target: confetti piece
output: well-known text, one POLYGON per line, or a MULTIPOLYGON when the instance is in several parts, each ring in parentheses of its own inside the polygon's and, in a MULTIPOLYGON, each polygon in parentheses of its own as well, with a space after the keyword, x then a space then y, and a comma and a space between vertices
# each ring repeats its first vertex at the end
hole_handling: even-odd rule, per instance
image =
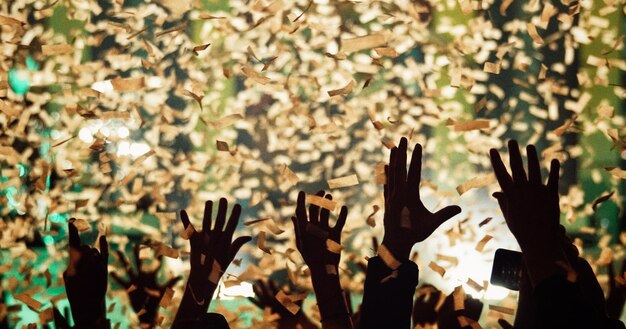
POLYGON ((483 70, 485 72, 495 74, 500 74, 500 69, 501 71, 500 64, 501 63, 497 63, 485 62, 483 70))
POLYGON ((258 236, 258 239, 257 244, 258 248, 266 253, 271 255, 272 253, 270 249, 266 246, 266 233, 265 231, 261 231, 258 236))
POLYGON ((475 250, 482 253, 486 244, 493 238, 491 235, 485 235, 477 244, 475 248, 475 250))
POLYGON ((610 174, 617 178, 622 179, 626 179, 626 170, 621 170, 623 169, 612 167, 608 167, 604 169, 610 174))
POLYGON ((368 216, 366 220, 367 225, 373 228, 376 226, 376 223, 374 219, 374 215, 379 211, 380 207, 377 205, 373 205, 373 212, 369 215, 368 216))
POLYGON ((475 120, 468 121, 462 122, 455 122, 452 124, 454 132, 459 132, 475 130, 483 129, 491 127, 490 126, 490 120, 486 119, 477 119, 475 120))
POLYGON ((306 197, 306 202, 315 205, 319 206, 319 207, 327 209, 331 211, 334 211, 337 205, 337 202, 333 200, 330 200, 320 196, 307 194, 306 197))
POLYGON ((352 174, 354 175, 345 176, 328 180, 327 182, 328 184, 330 189, 334 189, 338 188, 354 186, 359 184, 358 178, 356 174, 352 174))
POLYGON ((544 44, 544 40, 539 35, 534 24, 530 23, 528 23, 527 26, 527 30, 529 35, 530 35, 534 42, 540 45, 542 45, 544 44))
POLYGON ((242 67, 242 72, 249 78, 260 84, 265 85, 272 81, 268 78, 255 71, 251 65, 247 64, 246 65, 242 67))
POLYGON ((216 285, 217 285, 222 275, 223 271, 221 265, 215 260, 213 260, 211 272, 209 273, 208 280, 212 283, 216 285))
POLYGON ((356 82, 352 79, 347 85, 341 88, 333 90, 328 91, 328 95, 331 97, 339 95, 346 95, 351 93, 356 85, 356 82))
POLYGON ((300 306, 299 306, 292 301, 292 299, 281 290, 279 290, 275 297, 288 311, 294 315, 300 310, 300 306))
POLYGON ((330 239, 327 239, 326 242, 326 246, 327 250, 331 252, 339 255, 344 248, 341 244, 337 243, 337 242, 330 239))
POLYGON ((126 79, 118 77, 110 81, 114 89, 119 92, 134 92, 142 90, 145 86, 144 77, 136 78, 126 78, 126 79))
POLYGON ((600 204, 607 201, 614 195, 615 191, 616 190, 613 190, 608 193, 601 196, 594 200, 592 204, 592 208, 595 212, 596 211, 600 204))
POLYGON ((431 261, 428 266, 434 271, 438 273, 441 277, 444 277, 446 270, 442 267, 435 263, 436 262, 431 261))
POLYGON ((515 310, 511 308, 501 306, 493 305, 489 305, 489 310, 491 310, 505 314, 512 315, 516 314, 515 313, 515 310))
POLYGON ((386 35, 382 34, 374 34, 370 35, 364 36, 348 39, 341 39, 341 50, 346 53, 355 52, 366 49, 380 47, 386 44, 388 39, 386 35))
POLYGON ((467 181, 456 187, 457 193, 461 195, 472 189, 484 187, 488 186, 495 182, 495 174, 490 174, 488 175, 475 177, 467 181))
POLYGON ((47 56, 68 53, 73 52, 74 48, 70 45, 66 44, 58 44, 56 45, 42 45, 42 54, 47 56))

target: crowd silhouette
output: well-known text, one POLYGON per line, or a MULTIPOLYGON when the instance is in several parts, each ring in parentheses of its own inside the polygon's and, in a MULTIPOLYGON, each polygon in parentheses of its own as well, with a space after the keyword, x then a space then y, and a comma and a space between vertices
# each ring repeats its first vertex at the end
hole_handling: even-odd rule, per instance
MULTIPOLYGON (((307 195, 302 191, 298 194, 293 222, 297 248, 309 269, 323 329, 348 328, 418 328, 436 324, 438 328, 476 328, 484 305, 481 301, 457 292, 447 296, 439 306, 443 293, 433 286, 422 286, 421 291, 428 291, 414 298, 419 279, 419 267, 409 258, 413 245, 427 239, 443 223, 461 212, 461 208, 453 205, 431 213, 420 200, 422 149, 420 144, 415 145, 407 171, 407 139, 403 137, 398 146, 392 149, 388 163, 385 167, 386 181, 384 185, 384 237, 380 245, 375 241, 376 256, 368 259, 363 299, 360 307, 355 312, 341 285, 338 273, 341 251, 331 247, 341 243, 342 231, 348 216, 348 208, 343 206, 332 224, 330 209, 312 203, 307 207, 307 195)), ((615 282, 614 264, 609 264, 610 290, 606 300, 592 268, 579 254, 560 222, 558 185, 560 164, 557 160, 552 160, 547 181, 543 181, 537 151, 533 145, 526 146, 527 165, 525 170, 518 143, 513 140, 508 143, 510 174, 496 149, 490 151, 491 163, 501 191, 492 194, 501 210, 508 227, 520 246, 523 260, 519 288, 519 298, 514 325, 500 319, 501 328, 625 328, 619 320, 626 298, 626 286, 615 282)), ((173 323, 173 328, 229 328, 223 315, 207 312, 220 279, 242 246, 252 239, 248 236, 234 238, 242 209, 236 203, 228 214, 228 202, 222 197, 213 220, 213 201, 206 201, 201 230, 194 228, 185 209, 180 214, 191 249, 190 257, 191 269, 187 277, 184 294, 173 323)), ((100 237, 98 250, 82 243, 77 229, 71 219, 69 225, 69 261, 63 276, 75 328, 111 328, 106 316, 105 299, 107 287, 109 252, 106 237, 100 237)), ((180 277, 171 278, 164 284, 157 283, 158 266, 154 271, 143 271, 138 246, 135 246, 133 267, 122 252, 116 253, 127 274, 127 279, 112 273, 112 278, 125 288, 134 287, 128 296, 144 327, 156 326, 159 301, 167 289, 180 281, 180 277)), ((279 328, 317 328, 316 324, 301 310, 292 315, 275 297, 281 289, 273 280, 261 280, 254 283, 255 297, 250 300, 261 309, 267 309, 281 317, 274 324, 279 328)), ((70 328, 65 316, 55 309, 54 320, 57 328, 70 328)), ((332 200, 332 195, 319 190, 314 197, 332 200)), ((624 273, 626 265, 622 264, 619 274, 624 273)))

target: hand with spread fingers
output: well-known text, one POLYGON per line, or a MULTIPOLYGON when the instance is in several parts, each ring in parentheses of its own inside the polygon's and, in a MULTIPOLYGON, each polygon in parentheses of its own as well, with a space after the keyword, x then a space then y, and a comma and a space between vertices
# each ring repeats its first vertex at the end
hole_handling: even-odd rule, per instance
POLYGON ((517 142, 512 139, 508 144, 512 175, 509 174, 501 159, 500 155, 494 148, 489 151, 494 172, 502 191, 494 193, 504 217, 508 227, 518 242, 522 250, 526 267, 533 286, 537 284, 542 280, 553 275, 571 273, 571 266, 563 250, 559 228, 560 215, 558 189, 560 163, 556 160, 552 160, 548 179, 546 185, 542 182, 540 166, 536 150, 533 145, 528 145, 527 149, 528 163, 528 176, 524 169, 523 162, 517 142))
MULTIPOLYGON (((339 280, 338 269, 340 258, 340 252, 339 248, 332 250, 333 246, 337 247, 341 242, 341 233, 347 218, 347 208, 342 206, 335 225, 331 228, 329 223, 330 211, 313 204, 310 205, 308 215, 305 207, 306 195, 301 191, 298 195, 296 209, 296 214, 292 219, 295 230, 297 247, 306 263, 310 267, 312 281, 319 307, 322 320, 322 328, 352 328, 352 323, 339 280)), ((315 196, 332 200, 332 196, 321 191, 315 196)))
POLYGON ((407 138, 402 138, 398 147, 394 147, 391 152, 389 165, 385 167, 387 181, 384 186, 385 204, 384 226, 385 232, 382 244, 390 251, 395 258, 399 260, 408 258, 413 245, 426 239, 444 222, 461 212, 461 208, 457 206, 449 206, 433 213, 426 208, 421 200, 419 188, 421 177, 422 148, 420 144, 416 144, 412 154, 411 162, 407 173, 406 163, 407 159, 407 138))
MULTIPOLYGON (((279 302, 276 296, 280 290, 279 289, 274 281, 270 279, 266 280, 257 280, 253 285, 253 289, 255 294, 255 298, 249 297, 248 299, 254 304, 262 310, 269 308, 271 312, 280 316, 276 324, 278 329, 302 328, 303 329, 316 329, 317 327, 305 314, 301 308, 296 314, 293 314, 279 302)), ((302 300, 294 302, 295 304, 301 307, 302 305, 302 300)))
MULTIPOLYGON (((309 206, 308 217, 305 206, 305 200, 306 196, 304 192, 300 192, 297 201, 296 215, 292 219, 295 229, 297 247, 306 263, 310 267, 312 271, 326 271, 326 265, 332 265, 336 270, 340 260, 340 253, 328 250, 327 245, 327 239, 339 244, 341 243, 341 232, 346 221, 347 215, 347 207, 342 207, 335 226, 331 228, 329 223, 330 211, 313 204, 309 206)), ((319 191, 316 196, 332 200, 332 195, 319 191)))
POLYGON ((233 235, 238 224, 241 211, 241 207, 238 203, 233 207, 230 217, 226 222, 227 204, 226 198, 220 198, 217 215, 212 228, 212 215, 213 201, 206 201, 202 225, 202 231, 198 232, 193 227, 186 211, 182 210, 180 216, 191 245, 191 252, 190 259, 191 269, 183 298, 174 322, 182 320, 198 319, 206 313, 219 280, 241 247, 247 242, 251 240, 250 236, 239 237, 233 241, 233 235))
POLYGON ((109 253, 107 240, 105 236, 99 237, 99 244, 100 250, 93 248, 88 245, 82 245, 78 230, 74 224, 74 219, 70 219, 68 224, 69 232, 69 243, 70 251, 68 267, 63 274, 67 296, 71 309, 76 328, 108 328, 109 324, 106 318, 106 307, 105 298, 107 287, 107 266, 109 253))
POLYGON ((145 271, 143 268, 143 262, 139 255, 140 251, 140 246, 136 245, 133 249, 136 270, 134 271, 122 251, 117 252, 118 258, 122 264, 128 279, 123 279, 115 272, 111 272, 111 275, 115 281, 127 290, 133 308, 136 313, 140 313, 139 318, 141 324, 153 327, 156 325, 159 305, 161 299, 167 288, 172 288, 182 277, 178 276, 169 280, 164 284, 158 284, 158 276, 162 263, 162 255, 158 259, 159 265, 153 271, 145 271), (128 291, 131 286, 135 287, 132 291, 128 291))

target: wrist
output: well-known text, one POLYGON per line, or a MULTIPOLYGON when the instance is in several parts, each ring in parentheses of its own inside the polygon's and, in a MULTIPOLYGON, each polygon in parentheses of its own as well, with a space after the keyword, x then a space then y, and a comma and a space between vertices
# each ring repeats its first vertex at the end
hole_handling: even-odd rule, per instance
POLYGON ((534 288, 544 280, 556 276, 566 276, 569 281, 576 281, 576 274, 561 247, 556 243, 549 243, 547 244, 539 244, 536 246, 530 246, 522 247, 523 259, 531 282, 534 288))
POLYGON ((399 243, 401 242, 397 241, 401 239, 395 239, 389 238, 385 236, 382 243, 386 248, 393 257, 398 260, 404 260, 409 258, 411 250, 412 250, 413 244, 399 243))

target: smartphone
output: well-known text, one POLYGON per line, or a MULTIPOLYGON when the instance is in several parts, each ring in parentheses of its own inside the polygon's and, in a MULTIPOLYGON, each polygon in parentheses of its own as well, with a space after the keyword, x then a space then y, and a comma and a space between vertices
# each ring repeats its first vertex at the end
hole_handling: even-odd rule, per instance
POLYGON ((515 251, 504 249, 497 249, 495 253, 494 261, 491 274, 490 283, 494 285, 504 287, 511 290, 519 291, 519 287, 521 278, 522 264, 522 253, 515 251))

